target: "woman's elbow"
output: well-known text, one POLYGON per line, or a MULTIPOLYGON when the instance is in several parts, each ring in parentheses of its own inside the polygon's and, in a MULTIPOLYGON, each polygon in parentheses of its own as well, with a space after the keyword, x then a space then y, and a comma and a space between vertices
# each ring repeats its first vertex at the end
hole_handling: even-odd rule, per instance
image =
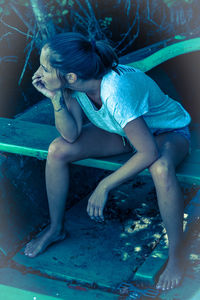
POLYGON ((76 132, 72 133, 74 134, 72 135, 71 136, 66 138, 64 137, 68 142, 72 144, 76 142, 81 134, 81 130, 80 130, 77 128, 76 132))
POLYGON ((78 136, 74 136, 68 137, 70 136, 66 136, 63 134, 61 134, 64 140, 65 140, 69 143, 72 144, 76 142, 79 136, 77 135, 78 136))
POLYGON ((68 141, 67 142, 72 144, 72 143, 76 142, 76 141, 80 135, 81 134, 77 131, 79 130, 74 130, 69 133, 70 132, 65 132, 65 130, 61 129, 57 126, 56 127, 56 128, 64 140, 68 141))

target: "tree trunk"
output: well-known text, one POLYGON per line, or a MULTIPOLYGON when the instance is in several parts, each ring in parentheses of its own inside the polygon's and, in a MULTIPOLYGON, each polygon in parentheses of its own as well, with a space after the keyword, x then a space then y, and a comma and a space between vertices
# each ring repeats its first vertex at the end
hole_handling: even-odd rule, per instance
POLYGON ((52 19, 49 18, 48 13, 46 10, 44 3, 42 0, 30 0, 30 2, 36 22, 38 29, 39 35, 38 40, 40 40, 40 42, 44 42, 45 41, 54 35, 55 35, 56 31, 52 19))

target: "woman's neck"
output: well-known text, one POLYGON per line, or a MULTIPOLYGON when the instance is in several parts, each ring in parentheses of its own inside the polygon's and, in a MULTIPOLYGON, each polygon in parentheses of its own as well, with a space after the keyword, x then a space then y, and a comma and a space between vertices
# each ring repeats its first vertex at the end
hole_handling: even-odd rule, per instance
POLYGON ((95 95, 98 94, 99 90, 100 90, 101 80, 92 79, 90 80, 80 80, 80 79, 75 82, 76 83, 71 84, 67 84, 67 86, 66 87, 76 91, 84 92, 91 95, 95 95))
POLYGON ((84 90, 82 91, 86 93, 92 97, 98 97, 96 96, 100 94, 100 92, 101 80, 88 80, 87 82, 86 80, 84 84, 83 82, 82 88, 84 90))
POLYGON ((94 102, 95 105, 99 110, 102 105, 101 96, 100 97, 101 91, 101 80, 96 80, 94 81, 88 82, 88 84, 87 88, 85 92, 89 99, 93 102, 94 102))
POLYGON ((101 97, 100 98, 101 90, 101 79, 97 80, 96 79, 93 79, 89 80, 77 80, 75 83, 71 84, 68 86, 67 87, 73 90, 86 93, 89 99, 99 106, 103 105, 102 104, 101 97))

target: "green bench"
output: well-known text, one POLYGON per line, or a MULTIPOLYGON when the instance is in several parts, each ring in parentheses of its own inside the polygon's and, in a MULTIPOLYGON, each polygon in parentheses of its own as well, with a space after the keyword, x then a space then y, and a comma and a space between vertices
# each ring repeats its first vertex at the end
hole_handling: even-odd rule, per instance
MULTIPOLYGON (((1 130, 0 135, 0 151, 12 153, 34 157, 40 159, 46 159, 49 145, 59 134, 54 126, 35 123, 13 119, 0 118, 0 126, 1 130)), ((200 184, 200 147, 196 148, 195 146, 197 138, 197 132, 192 131, 192 139, 193 144, 191 154, 187 156, 184 161, 177 170, 177 175, 182 182, 187 182, 193 184, 200 184)), ((124 154, 116 156, 99 158, 90 158, 74 162, 73 164, 90 167, 98 168, 113 171, 119 168, 126 161, 127 161, 131 154, 124 154)), ((149 175, 149 171, 146 169, 139 174, 143 175, 149 175)))
MULTIPOLYGON (((46 159, 49 145, 59 134, 54 126, 50 125, 21 120, 20 118, 10 119, 4 118, 0 118, 0 151, 35 157, 39 159, 46 159)), ((121 59, 121 62, 138 68, 146 72, 157 66, 165 61, 182 54, 200 50, 200 38, 186 39, 180 42, 175 39, 172 39, 167 42, 163 43, 137 51, 138 53, 128 55, 121 59)), ((192 150, 181 165, 177 169, 177 176, 181 181, 193 184, 200 185, 200 159, 199 124, 191 124, 192 136, 192 150)), ((74 162, 73 164, 89 167, 93 167, 113 171, 119 168, 130 156, 130 154, 124 154, 110 157, 96 158, 86 159, 74 162)), ((140 173, 142 175, 148 175, 149 173, 147 169, 140 173)))

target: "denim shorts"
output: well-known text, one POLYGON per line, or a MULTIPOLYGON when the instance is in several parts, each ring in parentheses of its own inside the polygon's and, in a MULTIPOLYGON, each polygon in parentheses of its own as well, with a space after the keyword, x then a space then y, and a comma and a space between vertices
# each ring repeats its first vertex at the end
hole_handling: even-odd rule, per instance
MULTIPOLYGON (((155 136, 159 136, 157 135, 170 132, 174 132, 178 133, 184 137, 185 137, 189 144, 190 148, 189 152, 190 150, 191 152, 191 134, 189 128, 189 126, 186 126, 181 128, 175 129, 170 129, 172 128, 166 129, 158 129, 152 134, 155 136)), ((125 147, 126 142, 133 148, 134 152, 136 152, 135 148, 133 146, 129 141, 127 138, 123 137, 122 136, 123 143, 125 147)))
POLYGON ((191 136, 190 131, 188 126, 186 126, 181 128, 175 129, 159 129, 154 132, 154 136, 156 136, 163 133, 172 132, 178 133, 184 137, 186 138, 190 145, 191 143, 191 136))

